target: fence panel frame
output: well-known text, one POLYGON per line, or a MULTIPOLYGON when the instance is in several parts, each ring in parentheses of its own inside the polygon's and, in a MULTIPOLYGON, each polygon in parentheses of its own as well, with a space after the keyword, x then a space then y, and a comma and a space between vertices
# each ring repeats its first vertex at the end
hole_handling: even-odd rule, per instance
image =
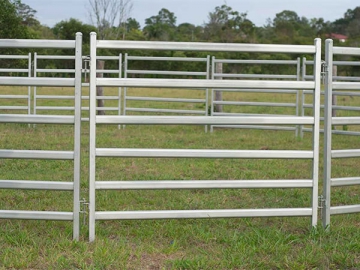
POLYGON ((65 220, 73 222, 73 240, 79 240, 80 230, 80 164, 81 130, 81 103, 82 37, 82 33, 77 33, 74 40, 0 40, 0 47, 23 48, 45 48, 74 49, 75 59, 76 57, 75 76, 73 79, 54 78, 44 78, 0 77, 0 85, 41 86, 71 86, 75 88, 75 111, 74 116, 34 115, 0 115, 0 123, 7 123, 49 124, 70 124, 74 125, 74 147, 73 151, 57 151, 35 150, 8 150, 4 149, 0 150, 0 158, 11 159, 21 158, 22 159, 32 159, 73 160, 74 164, 73 171, 73 181, 69 182, 65 182, 34 180, 30 181, 16 180, 0 180, 0 189, 31 189, 42 190, 73 191, 73 212, 45 211, 0 210, 0 218, 11 219, 27 219, 50 220, 65 220))
POLYGON ((335 78, 333 76, 333 71, 332 67, 337 62, 333 61, 333 55, 355 55, 360 56, 360 48, 340 47, 333 46, 333 40, 327 39, 325 43, 325 61, 328 68, 325 77, 325 95, 324 148, 324 179, 323 192, 324 208, 322 214, 322 222, 324 227, 327 228, 330 224, 331 215, 337 214, 360 213, 360 205, 331 206, 331 188, 334 187, 354 185, 360 185, 360 176, 354 177, 336 178, 332 178, 332 159, 339 158, 343 158, 360 157, 360 149, 340 149, 336 150, 332 149, 332 135, 334 132, 332 129, 334 125, 347 124, 360 125, 360 117, 333 117, 332 111, 333 107, 332 101, 333 91, 338 89, 353 90, 360 90, 360 82, 335 82, 335 78))
MULTIPOLYGON (((220 82, 209 80, 177 80, 155 79, 110 79, 96 78, 96 68, 91 68, 90 73, 90 129, 89 152, 89 241, 95 241, 95 226, 96 220, 113 219, 152 219, 177 218, 240 217, 291 216, 310 216, 312 226, 317 226, 318 198, 319 135, 320 98, 321 40, 316 38, 313 46, 268 45, 193 43, 149 42, 117 41, 97 40, 96 33, 90 33, 91 44, 90 49, 91 67, 94 65, 98 48, 121 49, 173 50, 236 51, 276 52, 299 53, 310 53, 315 54, 316 64, 316 75, 313 82, 257 81, 248 81, 240 84, 225 80, 220 82), (284 158, 289 157, 310 158, 312 162, 311 179, 300 179, 301 187, 308 186, 312 189, 311 204, 310 208, 260 209, 255 211, 251 209, 213 210, 202 210, 198 211, 190 210, 181 211, 177 210, 167 211, 133 211, 129 212, 109 211, 96 212, 96 189, 122 189, 120 182, 107 184, 96 180, 96 156, 135 157, 176 157, 237 158, 263 158, 265 152, 261 150, 247 151, 203 150, 194 154, 197 150, 163 149, 116 149, 96 148, 96 125, 101 123, 124 124, 134 123, 136 117, 138 124, 171 124, 178 121, 183 124, 213 124, 222 119, 215 117, 192 117, 190 121, 188 117, 165 116, 157 117, 144 116, 140 117, 126 116, 109 117, 105 116, 96 116, 96 86, 147 87, 165 87, 173 86, 185 88, 189 87, 200 88, 216 88, 227 87, 235 89, 240 87, 248 87, 252 88, 263 87, 268 89, 276 87, 283 89, 311 89, 315 91, 314 97, 315 111, 310 120, 314 126, 312 151, 290 153, 293 151, 266 151, 266 158, 284 158)), ((283 117, 262 117, 270 124, 289 121, 283 117)), ((240 124, 249 123, 242 117, 232 117, 228 119, 228 124, 240 124)), ((291 123, 300 124, 305 123, 297 117, 292 117, 291 123)), ((268 184, 260 183, 261 188, 269 188, 268 184)), ((162 182, 162 188, 167 189, 166 183, 162 182)), ((146 183, 138 183, 142 189, 146 183)), ((191 184, 205 186, 199 182, 191 184)), ((247 185, 241 181, 240 186, 247 185)))

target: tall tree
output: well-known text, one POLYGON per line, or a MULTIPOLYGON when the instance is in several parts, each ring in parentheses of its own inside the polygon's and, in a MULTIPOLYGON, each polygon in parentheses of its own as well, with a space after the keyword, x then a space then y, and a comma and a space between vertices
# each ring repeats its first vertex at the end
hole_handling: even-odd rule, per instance
POLYGON ((205 25, 205 39, 213 41, 222 42, 237 42, 246 40, 253 32, 255 28, 254 24, 246 18, 248 13, 240 13, 234 10, 230 6, 224 5, 215 7, 215 11, 209 13, 208 17, 209 21, 205 25))
POLYGON ((159 11, 158 15, 150 17, 145 20, 145 25, 146 25, 143 30, 146 37, 151 40, 173 40, 176 28, 176 16, 171 12, 167 9, 164 8, 159 11))
POLYGON ((23 18, 19 14, 17 10, 17 6, 20 1, 0 0, 0 38, 28 38, 29 34, 28 30, 23 23, 23 18))
POLYGON ((120 37, 125 38, 126 31, 122 31, 126 26, 126 22, 129 17, 133 7, 133 0, 89 0, 89 9, 90 17, 92 24, 96 26, 98 30, 98 35, 100 39, 119 39, 120 37))

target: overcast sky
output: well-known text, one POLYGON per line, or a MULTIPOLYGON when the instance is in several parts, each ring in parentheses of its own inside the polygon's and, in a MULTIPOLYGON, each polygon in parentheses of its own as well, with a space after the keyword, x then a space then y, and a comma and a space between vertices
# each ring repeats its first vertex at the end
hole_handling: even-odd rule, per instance
MULTIPOLYGON (((360 4, 360 0, 225 0, 133 0, 133 8, 131 16, 137 20, 143 28, 145 19, 158 14, 161 9, 165 8, 174 13, 177 18, 177 25, 186 22, 197 25, 201 25, 208 21, 208 13, 214 11, 216 6, 220 6, 225 3, 240 13, 247 12, 250 20, 258 26, 263 26, 266 22, 267 18, 274 18, 276 13, 286 10, 290 10, 294 11, 300 16, 304 16, 308 18, 317 18, 321 17, 330 21, 343 17, 347 9, 353 9, 360 4)), ((80 20, 85 23, 90 23, 88 12, 88 0, 23 0, 21 1, 37 11, 37 17, 40 22, 51 27, 62 20, 67 20, 70 18, 75 18, 80 20)))

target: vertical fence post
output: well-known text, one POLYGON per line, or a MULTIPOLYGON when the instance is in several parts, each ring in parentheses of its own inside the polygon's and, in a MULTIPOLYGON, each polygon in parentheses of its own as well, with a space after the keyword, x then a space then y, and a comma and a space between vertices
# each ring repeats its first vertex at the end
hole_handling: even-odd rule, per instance
MULTIPOLYGON (((223 72, 223 63, 216 63, 215 66, 215 73, 218 74, 222 74, 223 72)), ((215 91, 215 100, 218 101, 222 101, 222 91, 215 91)), ((223 110, 223 105, 219 104, 216 104, 215 108, 216 110, 216 112, 222 112, 223 110)), ((215 77, 215 79, 222 80, 222 77, 215 77)))
POLYGON ((315 70, 314 71, 314 76, 315 88, 313 98, 314 96, 313 103, 313 115, 314 119, 313 138, 313 171, 312 173, 313 183, 312 212, 313 210, 312 217, 312 221, 311 223, 313 227, 317 226, 318 218, 317 216, 318 212, 318 189, 319 167, 319 147, 320 127, 320 117, 321 95, 321 39, 317 38, 315 40, 315 47, 316 51, 314 59, 315 60, 314 65, 315 70))
POLYGON ((95 151, 96 145, 96 99, 97 95, 96 90, 96 67, 97 69, 96 60, 96 56, 97 40, 96 33, 92 32, 90 35, 90 70, 89 107, 89 241, 91 242, 95 240, 95 170, 96 163, 95 162, 96 155, 95 151))
MULTIPOLYGON (((332 106, 336 106, 337 104, 337 96, 333 94, 332 95, 332 106)), ((337 66, 333 66, 332 71, 333 72, 332 76, 335 77, 337 76, 337 66)), ((336 117, 336 109, 334 108, 332 108, 332 117, 336 117)), ((334 81, 336 80, 331 80, 334 81)))
MULTIPOLYGON (((299 116, 300 114, 300 110, 299 112, 300 106, 300 90, 298 90, 296 94, 296 116, 299 116)), ((298 57, 297 60, 297 74, 296 72, 297 79, 295 80, 299 81, 301 80, 301 76, 300 74, 301 70, 301 66, 300 57, 298 57)), ((301 126, 299 125, 298 124, 295 130, 295 137, 298 137, 299 135, 301 126)))
POLYGON ((331 39, 327 39, 325 45, 325 61, 328 68, 327 71, 325 81, 325 94, 324 131, 324 171, 323 190, 324 208, 322 214, 322 222, 324 227, 327 227, 330 223, 330 207, 331 199, 330 201, 331 183, 331 160, 332 128, 332 86, 333 68, 332 70, 333 62, 333 42, 331 39))
POLYGON ((81 108, 82 100, 82 33, 76 33, 75 58, 75 93, 74 116, 75 119, 74 124, 74 205, 73 209, 74 213, 73 222, 73 240, 79 240, 80 228, 80 170, 81 136, 81 116, 82 112, 81 108))

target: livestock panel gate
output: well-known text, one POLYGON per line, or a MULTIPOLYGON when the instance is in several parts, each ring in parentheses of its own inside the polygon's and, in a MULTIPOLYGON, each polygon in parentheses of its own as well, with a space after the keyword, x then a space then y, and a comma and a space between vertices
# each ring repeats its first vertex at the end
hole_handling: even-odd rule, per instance
MULTIPOLYGON (((156 76, 156 78, 169 78, 169 76, 179 78, 202 78, 209 79, 210 69, 210 58, 209 54, 206 58, 192 57, 168 57, 134 56, 130 56, 126 52, 124 62, 124 78, 146 76, 156 76), (195 70, 167 70, 137 69, 131 68, 137 63, 144 63, 142 62, 159 64, 164 63, 169 64, 180 63, 204 63, 200 69, 195 70)), ((182 91, 181 97, 160 97, 152 94, 151 88, 147 91, 145 96, 145 91, 141 91, 141 93, 136 95, 129 95, 129 89, 124 86, 124 96, 123 115, 126 115, 130 113, 151 114, 155 115, 158 114, 202 115, 207 116, 209 104, 208 89, 196 89, 197 92, 203 93, 202 96, 195 98, 186 97, 186 94, 182 91), (170 108, 164 104, 178 104, 177 108, 170 108), (145 107, 145 103, 149 103, 150 107, 145 107), (135 104, 136 101, 136 105, 129 105, 129 103, 135 104)), ((174 89, 171 91, 166 94, 171 94, 174 89)), ((205 126, 205 131, 207 131, 207 126, 205 126)))
POLYGON ((89 240, 94 242, 96 221, 105 220, 172 219, 203 218, 275 217, 296 216, 310 217, 312 226, 317 226, 318 202, 319 131, 320 100, 321 39, 315 39, 314 45, 277 45, 197 43, 175 42, 121 41, 115 41, 97 40, 96 33, 91 33, 90 74, 90 105, 89 188, 89 240), (314 55, 316 74, 313 81, 265 80, 246 80, 242 81, 228 80, 182 79, 108 78, 96 78, 95 62, 98 49, 135 50, 155 50, 219 52, 242 52, 308 54, 314 55), (305 89, 314 91, 314 114, 310 116, 211 116, 178 116, 138 115, 108 116, 96 115, 96 90, 98 86, 111 87, 167 88, 171 87, 197 89, 262 89, 270 91, 274 89, 299 90, 305 89), (313 126, 312 146, 310 150, 236 150, 202 149, 126 148, 97 148, 97 126, 106 124, 113 125, 299 125, 304 124, 313 126), (248 181, 250 180, 141 180, 132 181, 98 180, 97 167, 97 159, 105 157, 120 158, 188 158, 232 159, 295 159, 311 161, 310 177, 306 179, 275 179, 248 181), (115 211, 97 210, 97 190, 148 190, 221 189, 246 189, 248 188, 256 189, 299 188, 305 188, 311 191, 311 202, 307 207, 283 208, 246 209, 159 210, 115 211))
MULTIPOLYGON (((31 52, 26 55, 0 55, 0 61, 1 65, 0 70, 0 74, 7 74, 8 76, 12 74, 23 74, 27 77, 31 77, 32 66, 31 61, 31 52), (16 64, 16 60, 17 61, 25 60, 27 61, 24 63, 18 64, 19 66, 15 68, 12 66, 16 64), (3 67, 3 61, 9 61, 8 66, 3 67), (24 67, 27 66, 27 68, 24 67)), ((22 94, 16 93, 10 95, 8 94, 0 94, 0 101, 1 99, 0 110, 3 111, 7 111, 10 113, 25 111, 27 114, 31 114, 31 87, 28 85, 26 94, 22 94), (10 100, 15 100, 20 104, 14 105, 5 104, 10 100)))
MULTIPOLYGON (((297 90, 275 89, 271 90, 267 89, 218 89, 215 91, 211 91, 211 115, 216 116, 239 116, 243 115, 254 116, 274 116, 278 114, 264 113, 251 113, 250 107, 264 107, 269 108, 266 110, 272 110, 272 108, 287 108, 289 113, 287 116, 299 116, 299 100, 300 92, 297 90), (285 102, 256 101, 258 102, 244 100, 238 101, 233 99, 240 96, 238 93, 258 93, 257 98, 267 99, 260 94, 278 94, 279 99, 285 95, 294 95, 295 97, 289 101, 285 102), (227 99, 221 94, 227 94, 232 92, 233 96, 227 99), (220 92, 222 99, 220 100, 216 100, 216 92, 220 92), (234 111, 227 110, 222 106, 226 107, 235 106, 234 111), (221 111, 216 110, 217 107, 222 107, 221 111), (240 113, 238 110, 244 111, 240 113)), ((290 80, 300 81, 300 58, 293 60, 257 60, 249 59, 245 60, 233 59, 217 59, 213 56, 212 61, 212 79, 252 79, 261 80, 263 79, 290 80), (230 69, 230 65, 234 69, 238 68, 242 69, 251 66, 263 67, 266 66, 271 66, 273 69, 282 66, 288 67, 290 71, 292 67, 294 72, 291 74, 249 74, 225 71, 225 65, 230 69), (219 65, 221 65, 222 69, 218 69, 219 65)), ((251 125, 231 126, 222 125, 224 126, 211 126, 211 133, 214 127, 237 128, 245 128, 271 130, 284 130, 295 131, 295 136, 298 136, 299 127, 283 126, 264 126, 260 125, 256 126, 251 125)), ((284 113, 279 116, 286 116, 284 113)), ((288 71, 287 73, 292 73, 288 71)))
POLYGON ((324 209, 322 214, 323 224, 325 227, 330 225, 330 219, 331 215, 352 213, 360 213, 360 203, 354 204, 333 205, 332 201, 335 196, 331 196, 331 191, 336 188, 351 186, 358 186, 360 183, 360 175, 358 170, 356 175, 349 176, 343 165, 335 164, 336 160, 343 159, 348 161, 355 158, 357 163, 360 156, 360 144, 358 139, 348 147, 349 141, 345 143, 343 149, 333 149, 333 141, 336 139, 335 136, 341 136, 334 133, 333 127, 340 125, 351 125, 360 126, 360 113, 344 116, 339 116, 335 117, 332 113, 334 106, 332 103, 332 97, 335 92, 341 93, 343 90, 346 94, 349 91, 358 93, 360 89, 360 83, 357 79, 350 81, 334 81, 339 78, 334 78, 333 73, 333 65, 335 65, 334 56, 348 56, 360 57, 360 48, 340 47, 333 46, 333 40, 326 40, 325 62, 327 69, 325 81, 325 113, 324 136, 324 169, 323 206, 324 209), (341 167, 340 171, 343 177, 338 177, 339 169, 336 173, 336 177, 334 177, 336 167, 340 165, 341 167))
MULTIPOLYGON (((74 50, 75 68, 75 78, 45 77, 41 78, 11 77, 12 76, 0 77, 0 86, 30 86, 53 87, 74 87, 75 96, 75 106, 74 115, 40 115, 18 114, 0 114, 0 124, 31 124, 72 125, 74 130, 73 140, 74 146, 72 150, 26 150, 0 149, 0 159, 49 160, 67 160, 73 162, 73 175, 72 180, 62 181, 54 181, 47 179, 19 180, 0 180, 0 189, 24 190, 52 191, 65 191, 73 193, 72 207, 73 211, 62 211, 44 210, 40 211, 30 210, 18 210, 0 209, 0 219, 21 219, 73 221, 73 239, 79 239, 80 192, 80 159, 81 117, 81 81, 82 59, 82 34, 77 32, 75 40, 16 40, 4 39, 0 40, 0 48, 17 48, 26 49, 31 48, 35 49, 50 48, 65 49, 74 50)), ((57 198, 52 198, 55 202, 57 198)), ((40 203, 39 207, 43 208, 40 203)))

